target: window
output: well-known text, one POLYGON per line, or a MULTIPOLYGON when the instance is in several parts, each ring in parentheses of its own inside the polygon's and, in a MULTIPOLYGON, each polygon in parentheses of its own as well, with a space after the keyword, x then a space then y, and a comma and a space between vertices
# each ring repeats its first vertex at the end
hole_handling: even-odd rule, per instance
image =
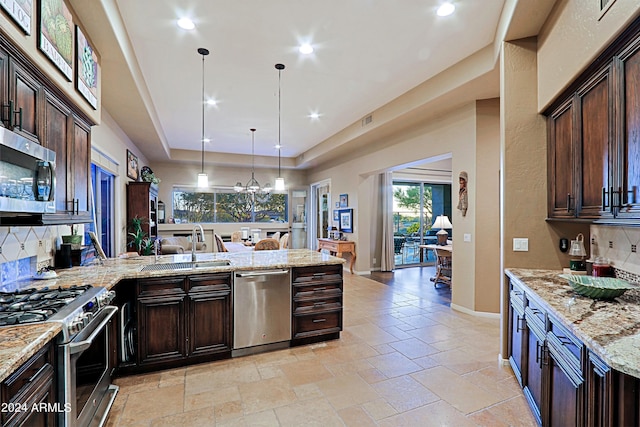
POLYGON ((199 192, 194 188, 179 187, 173 189, 172 200, 173 223, 233 223, 264 222, 288 222, 288 194, 271 193, 267 196, 237 193, 231 189, 225 189, 215 188, 207 192, 199 192))

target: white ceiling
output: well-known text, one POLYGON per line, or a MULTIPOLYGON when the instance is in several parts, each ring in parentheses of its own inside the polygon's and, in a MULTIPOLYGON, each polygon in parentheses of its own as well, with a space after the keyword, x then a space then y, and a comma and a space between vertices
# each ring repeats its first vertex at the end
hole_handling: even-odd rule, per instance
MULTIPOLYGON (((158 140, 172 149, 201 150, 202 58, 196 51, 201 46, 212 51, 205 59, 205 95, 219 100, 218 106, 206 108, 206 136, 213 140, 205 145, 206 152, 251 153, 251 128, 255 127, 256 155, 277 156, 278 122, 278 73, 273 65, 283 63, 281 87, 281 136, 283 157, 298 156, 412 88, 493 42, 505 0, 453 0, 457 11, 449 17, 437 17, 435 11, 442 0, 206 0, 115 0, 135 58, 127 64, 135 73, 138 66, 142 79, 135 84, 146 87, 150 101, 145 103, 151 117, 156 117, 154 142, 144 141, 145 134, 129 135, 149 159, 161 158, 158 140), (189 16, 196 22, 196 29, 190 32, 179 29, 174 21, 181 16, 189 16), (316 50, 310 57, 299 54, 296 46, 304 41, 311 43, 316 50), (322 116, 315 121, 306 116, 314 110, 322 116)), ((116 82, 104 80, 102 92, 105 104, 116 120, 125 114, 115 114, 115 100, 109 101, 110 90, 116 82)), ((101 60, 106 71, 116 60, 104 46, 101 60)), ((93 40, 100 47, 102 35, 94 29, 93 40)), ((81 1, 71 1, 80 9, 85 9, 81 1)), ((128 130, 123 120, 119 125, 128 130)))

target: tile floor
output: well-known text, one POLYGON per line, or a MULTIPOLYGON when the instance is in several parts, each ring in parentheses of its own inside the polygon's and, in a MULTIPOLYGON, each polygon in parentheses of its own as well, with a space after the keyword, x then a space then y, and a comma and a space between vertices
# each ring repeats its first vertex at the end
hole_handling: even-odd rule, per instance
POLYGON ((344 275, 344 329, 339 340, 154 373, 117 379, 120 390, 108 419, 107 426, 451 426, 536 426, 535 422, 510 368, 498 363, 499 320, 479 318, 459 313, 448 308, 450 292, 447 288, 436 290, 428 279, 433 273, 433 268, 409 268, 390 273, 376 273, 370 278, 348 274, 344 275))

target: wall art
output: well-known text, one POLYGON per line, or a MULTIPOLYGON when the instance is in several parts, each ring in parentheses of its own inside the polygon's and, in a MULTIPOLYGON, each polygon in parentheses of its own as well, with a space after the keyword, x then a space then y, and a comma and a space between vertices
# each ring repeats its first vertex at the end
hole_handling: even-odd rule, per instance
POLYGON ((353 233, 353 209, 340 209, 339 212, 339 230, 346 233, 353 233))
POLYGON ((348 206, 348 194, 341 194, 339 197, 339 207, 344 208, 348 206))
POLYGON ((70 11, 63 0, 39 0, 39 48, 53 63, 70 82, 73 76, 73 50, 74 46, 73 25, 73 18, 70 11))
POLYGON ((27 35, 31 35, 31 26, 33 11, 33 0, 0 0, 0 5, 27 35))
POLYGON ((135 181, 137 181, 139 177, 139 164, 138 157, 134 154, 131 151, 127 150, 127 176, 135 181))
POLYGON ((77 57, 76 66, 76 88, 94 109, 97 109, 98 71, 98 64, 97 55, 83 33, 79 26, 76 26, 76 43, 77 41, 76 52, 77 57))

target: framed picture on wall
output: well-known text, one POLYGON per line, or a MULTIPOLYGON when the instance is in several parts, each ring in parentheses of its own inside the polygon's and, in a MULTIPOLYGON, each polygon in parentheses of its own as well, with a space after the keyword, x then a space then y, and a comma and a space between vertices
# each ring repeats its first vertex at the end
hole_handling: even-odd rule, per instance
POLYGON ((97 100, 98 77, 98 60, 95 52, 82 31, 79 26, 76 26, 77 53, 76 72, 76 88, 94 109, 97 109, 98 99, 97 100))
POLYGON ((353 209, 340 209, 339 212, 339 230, 346 233, 353 233, 353 209))
POLYGON ((137 181, 139 177, 139 162, 137 156, 127 149, 127 176, 135 181, 137 181))
POLYGON ((348 205, 348 194, 341 194, 339 197, 339 207, 344 208, 346 208, 348 205))
POLYGON ((333 219, 334 223, 338 223, 340 220, 339 210, 333 210, 333 219))
POLYGON ((72 14, 64 1, 56 0, 39 0, 39 49, 45 54, 70 82, 73 76, 74 26, 72 14))
POLYGON ((0 0, 0 5, 7 13, 27 35, 31 35, 31 20, 33 13, 33 0, 0 0))

